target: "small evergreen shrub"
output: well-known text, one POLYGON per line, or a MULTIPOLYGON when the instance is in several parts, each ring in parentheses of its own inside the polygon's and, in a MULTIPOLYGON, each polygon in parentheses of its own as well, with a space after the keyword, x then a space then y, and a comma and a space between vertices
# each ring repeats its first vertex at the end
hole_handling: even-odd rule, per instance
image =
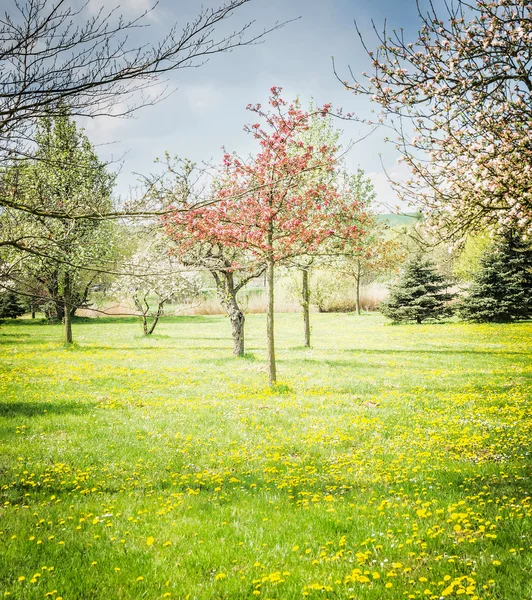
POLYGON ((448 292, 449 283, 437 272, 433 263, 418 253, 405 264, 400 280, 390 288, 389 297, 380 304, 379 311, 396 323, 412 321, 419 323, 426 320, 438 320, 451 314, 448 303, 455 295, 448 292))
POLYGON ((21 315, 25 314, 26 310, 19 296, 12 291, 6 291, 0 294, 0 318, 16 318, 21 315))

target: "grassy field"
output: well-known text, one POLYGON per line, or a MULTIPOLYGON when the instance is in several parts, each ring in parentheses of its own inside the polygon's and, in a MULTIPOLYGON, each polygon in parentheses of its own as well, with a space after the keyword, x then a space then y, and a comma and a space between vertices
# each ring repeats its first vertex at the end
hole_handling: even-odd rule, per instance
POLYGON ((143 338, 136 320, 103 320, 74 324, 75 348, 60 345, 60 327, 22 321, 0 326, 0 594, 11 599, 288 599, 429 599, 454 598, 522 600, 532 599, 531 375, 532 322, 503 326, 458 324, 390 326, 378 315, 313 315, 313 350, 303 349, 301 315, 280 314, 277 321, 280 384, 272 391, 266 385, 263 314, 248 317, 248 354, 245 359, 232 359, 229 322, 220 316, 171 318, 161 324, 153 338, 143 338))

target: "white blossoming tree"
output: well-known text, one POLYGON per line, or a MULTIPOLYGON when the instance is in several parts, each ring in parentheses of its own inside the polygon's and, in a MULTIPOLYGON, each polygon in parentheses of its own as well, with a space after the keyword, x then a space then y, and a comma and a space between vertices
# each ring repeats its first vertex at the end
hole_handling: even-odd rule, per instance
POLYGON ((173 256, 168 253, 167 245, 158 236, 154 239, 144 241, 130 259, 124 269, 125 273, 118 277, 111 289, 111 294, 121 300, 132 302, 142 322, 144 335, 152 335, 164 311, 164 306, 170 302, 178 304, 189 304, 199 298, 201 279, 198 274, 189 271, 173 256))
POLYGON ((421 205, 432 216, 447 235, 459 239, 466 230, 502 229, 511 223, 527 233, 532 233, 532 17, 529 0, 479 0, 473 2, 459 1, 447 4, 442 16, 430 2, 425 13, 420 2, 419 15, 421 26, 416 40, 406 40, 403 31, 385 32, 379 36, 380 44, 375 53, 362 41, 372 60, 373 72, 344 84, 358 94, 368 94, 382 107, 381 119, 397 133, 396 144, 412 174, 411 180, 397 187, 403 198, 421 205))

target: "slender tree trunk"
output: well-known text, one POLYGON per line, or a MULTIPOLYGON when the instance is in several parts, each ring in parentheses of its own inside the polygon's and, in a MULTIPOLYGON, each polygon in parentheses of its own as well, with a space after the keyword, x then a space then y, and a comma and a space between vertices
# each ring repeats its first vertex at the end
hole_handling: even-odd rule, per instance
POLYGON ((357 261, 357 266, 356 289, 356 309, 357 315, 361 315, 360 300, 360 290, 361 270, 360 257, 358 257, 357 261))
POLYGON ((310 337, 311 333, 310 326, 310 301, 309 278, 309 273, 308 269, 302 269, 302 302, 304 326, 305 346, 310 348, 310 337))
POLYGON ((148 334, 148 321, 149 309, 149 305, 146 299, 147 298, 144 298, 144 302, 145 308, 143 311, 143 327, 144 335, 147 336, 148 334))
POLYGON ((63 317, 64 327, 64 335, 65 343, 72 344, 73 340, 72 332, 71 311, 71 284, 70 277, 69 273, 65 273, 64 280, 64 313, 63 317))
POLYGON ((146 323, 145 330, 145 335, 151 335, 153 332, 158 322, 161 315, 162 315, 164 304, 164 302, 160 303, 159 303, 156 315, 153 318, 153 320, 151 326, 148 331, 147 327, 146 323))
POLYGON ((31 307, 31 318, 34 319, 36 318, 36 313, 35 306, 32 302, 31 307))
POLYGON ((267 270, 266 274, 267 282, 267 353, 268 365, 269 385, 274 386, 277 380, 276 373, 275 348, 274 339, 274 260, 270 257, 267 261, 267 270))

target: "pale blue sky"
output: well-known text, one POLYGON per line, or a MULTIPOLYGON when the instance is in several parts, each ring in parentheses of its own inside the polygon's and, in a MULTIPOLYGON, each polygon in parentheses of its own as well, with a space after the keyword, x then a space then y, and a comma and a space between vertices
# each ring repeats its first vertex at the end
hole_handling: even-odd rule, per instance
MULTIPOLYGON (((82 122, 90 138, 96 144, 112 144, 99 147, 99 154, 106 159, 119 157, 126 152, 118 182, 118 192, 123 196, 127 195, 128 187, 137 181, 134 172, 147 173, 156 169, 152 162, 165 151, 195 160, 220 162, 222 146, 245 155, 255 149, 254 141, 241 129, 253 116, 244 109, 248 103, 266 102, 269 89, 274 85, 283 87, 283 96, 287 100, 299 95, 305 104, 313 96, 318 103, 331 102, 336 106, 364 117, 372 107, 365 98, 356 98, 342 87, 334 75, 331 58, 335 58, 337 70, 347 78, 349 66, 356 74, 371 68, 359 41, 352 21, 356 19, 371 45, 375 45, 370 22, 372 18, 380 25, 386 18, 389 26, 415 32, 418 28, 415 0, 394 1, 390 0, 253 0, 236 11, 230 25, 236 29, 247 21, 256 20, 253 31, 258 31, 278 21, 301 18, 268 35, 260 45, 238 49, 230 53, 217 55, 201 68, 175 72, 168 77, 168 83, 175 92, 158 106, 142 108, 133 119, 122 120, 104 118, 82 122)), ((361 166, 374 182, 379 201, 392 206, 398 202, 387 184, 379 153, 386 169, 392 176, 405 177, 405 168, 397 166, 397 155, 391 145, 383 142, 385 132, 378 132, 354 147, 348 159, 351 167, 361 166)), ((183 23, 198 12, 200 4, 195 2, 162 0, 150 16, 150 28, 142 34, 156 40, 172 22, 183 23)), ((121 12, 128 17, 135 15, 151 4, 148 0, 121 0, 121 12)), ((340 122, 346 144, 349 139, 357 140, 364 131, 356 123, 340 122)), ((90 0, 89 9, 94 10, 106 0, 90 0)), ((216 1, 209 0, 205 6, 216 6, 216 1)))

